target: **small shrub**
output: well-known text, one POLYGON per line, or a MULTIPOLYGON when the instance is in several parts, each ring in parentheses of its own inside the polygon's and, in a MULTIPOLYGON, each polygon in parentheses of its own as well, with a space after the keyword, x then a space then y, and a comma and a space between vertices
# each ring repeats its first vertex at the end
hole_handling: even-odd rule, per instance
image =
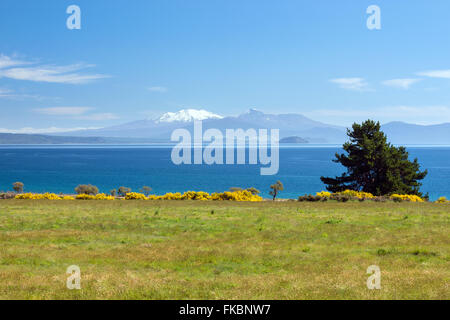
POLYGON ((152 191, 152 188, 148 186, 143 186, 140 191, 142 193, 146 196, 149 196, 151 191, 152 191))
POLYGON ((416 195, 408 195, 393 194, 390 198, 395 202, 401 202, 405 201, 410 202, 424 202, 424 200, 420 197, 416 195))
POLYGON ((261 201, 262 199, 261 197, 253 195, 252 193, 246 190, 240 190, 242 191, 238 191, 232 192, 228 191, 221 193, 214 193, 209 196, 209 199, 217 201, 261 201))
POLYGON ((22 193, 24 189, 24 184, 21 182, 17 182, 13 183, 13 190, 17 193, 22 193))
POLYGON ((75 192, 79 195, 83 194, 90 195, 94 195, 98 194, 99 191, 97 187, 90 184, 88 185, 79 185, 75 188, 75 192))
POLYGON ((114 196, 103 194, 105 193, 101 193, 96 195, 94 200, 114 200, 115 198, 114 196))
POLYGON ((95 200, 95 195, 85 194, 79 194, 76 196, 76 200, 95 200))
POLYGON ((334 200, 338 201, 339 202, 347 202, 352 199, 350 195, 344 194, 332 194, 331 199, 334 200))
POLYGON ((435 202, 438 203, 450 203, 450 201, 445 198, 447 197, 441 197, 435 202))
POLYGON ((322 191, 317 193, 316 192, 316 196, 322 197, 329 198, 331 197, 331 193, 330 192, 322 191))
POLYGON ((134 192, 130 192, 125 195, 125 199, 128 200, 148 200, 146 196, 143 194, 134 192))
POLYGON ((24 194, 19 194, 15 196, 16 199, 31 200, 44 200, 42 199, 51 200, 62 200, 62 196, 61 198, 59 195, 52 193, 39 194, 27 193, 22 193, 24 194))
POLYGON ((14 199, 16 196, 16 194, 11 192, 7 192, 5 193, 0 193, 0 199, 14 199))
POLYGON ((349 200, 352 199, 358 200, 361 199, 372 199, 374 198, 373 194, 361 191, 349 190, 345 190, 345 191, 334 193, 331 195, 339 196, 343 196, 349 198, 349 200))
POLYGON ((131 188, 120 186, 122 187, 119 187, 118 191, 118 195, 124 197, 129 193, 131 193, 131 188))
POLYGON ((305 196, 300 196, 298 199, 298 201, 303 202, 313 202, 326 201, 329 199, 326 197, 310 195, 303 195, 305 196))

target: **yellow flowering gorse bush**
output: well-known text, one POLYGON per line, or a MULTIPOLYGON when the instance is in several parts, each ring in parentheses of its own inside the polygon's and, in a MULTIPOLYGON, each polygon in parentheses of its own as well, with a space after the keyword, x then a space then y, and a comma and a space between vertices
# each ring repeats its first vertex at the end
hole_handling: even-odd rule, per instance
POLYGON ((330 192, 324 191, 320 191, 322 192, 317 192, 316 195, 317 196, 321 197, 330 198, 332 194, 330 192))
POLYGON ((317 192, 315 197, 330 198, 341 196, 346 196, 350 198, 365 199, 372 199, 376 197, 373 194, 365 192, 359 191, 350 190, 346 190, 340 192, 332 193, 325 191, 317 192))
POLYGON ((95 200, 95 196, 93 195, 84 194, 80 194, 76 196, 76 199, 79 200, 95 200))
MULTIPOLYGON (((161 196, 155 195, 144 196, 144 194, 133 192, 127 193, 124 199, 127 200, 193 200, 206 201, 210 200, 215 201, 243 201, 258 202, 264 199, 258 195, 254 195, 248 190, 233 191, 228 191, 221 193, 214 193, 210 194, 202 191, 188 191, 182 194, 178 192, 176 193, 167 193, 161 196)), ((80 194, 75 197, 67 195, 59 195, 52 193, 37 194, 31 193, 23 193, 15 196, 15 199, 38 200, 44 199, 51 200, 113 200, 117 199, 113 196, 102 193, 95 195, 80 194)), ((331 199, 341 196, 346 196, 352 199, 371 199, 376 200, 376 197, 369 193, 351 190, 345 190, 345 191, 334 193, 323 191, 316 193, 316 197, 331 199)), ((416 195, 407 195, 393 194, 388 199, 399 202, 403 201, 416 202, 424 202, 425 200, 416 195)), ((450 203, 445 197, 441 197, 435 203, 450 203)))
MULTIPOLYGON (((337 199, 341 196, 345 196, 351 199, 368 200, 376 200, 377 197, 370 193, 360 191, 350 190, 345 190, 345 191, 333 193, 323 191, 316 193, 316 197, 319 197, 329 199, 337 199)), ((390 198, 388 199, 399 202, 403 201, 416 202, 424 202, 425 200, 420 197, 416 195, 406 195, 394 194, 388 197, 390 198)), ((444 196, 435 202, 443 203, 450 202, 444 196)))
POLYGON ((416 195, 406 195, 392 194, 390 198, 395 201, 402 201, 419 202, 424 202, 424 200, 418 196, 416 195))
MULTIPOLYGON (((264 199, 257 195, 253 195, 250 191, 242 190, 243 191, 216 193, 211 194, 201 191, 188 191, 182 194, 180 193, 169 193, 160 196, 154 195, 145 196, 144 194, 134 192, 126 193, 125 200, 194 200, 205 201, 209 200, 224 201, 261 201, 264 199)), ((24 193, 15 196, 15 199, 40 200, 40 199, 57 200, 116 200, 114 196, 107 195, 103 193, 95 195, 80 194, 75 197, 66 195, 61 196, 51 193, 40 194, 24 193)))
POLYGON ((370 193, 361 191, 350 190, 346 190, 341 192, 335 193, 332 195, 340 195, 347 196, 360 199, 373 199, 374 197, 374 195, 370 193))
POLYGON ((100 193, 95 196, 95 200, 114 200, 115 198, 114 196, 103 194, 105 193, 100 193))
POLYGON ((116 198, 114 197, 109 195, 103 194, 105 193, 101 193, 96 195, 81 194, 77 195, 76 198, 78 200, 113 200, 116 198))
POLYGON ((147 200, 147 197, 143 194, 132 192, 131 193, 127 193, 125 197, 126 200, 147 200))
POLYGON ((37 200, 47 199, 48 200, 62 200, 62 197, 56 194, 52 193, 39 194, 27 193, 22 193, 24 194, 19 194, 15 196, 15 199, 37 200))
POLYGON ((145 197, 145 195, 137 193, 129 193, 124 199, 131 200, 139 199, 146 200, 191 200, 206 201, 210 200, 221 201, 261 201, 264 199, 258 195, 254 195, 250 192, 246 190, 241 191, 231 192, 216 193, 210 194, 206 192, 200 191, 188 191, 182 194, 180 193, 168 193, 162 196, 152 195, 145 197))
POLYGON ((438 203, 450 203, 450 201, 445 198, 447 197, 441 197, 435 202, 438 203))

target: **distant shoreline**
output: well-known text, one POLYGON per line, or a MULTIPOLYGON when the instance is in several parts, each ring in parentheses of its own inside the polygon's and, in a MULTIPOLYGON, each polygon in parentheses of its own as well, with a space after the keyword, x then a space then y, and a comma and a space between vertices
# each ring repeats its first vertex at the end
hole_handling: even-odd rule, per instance
MULTIPOLYGON (((4 144, 0 143, 0 148, 5 148, 12 147, 17 148, 24 147, 100 147, 104 148, 123 147, 123 148, 130 147, 134 148, 145 147, 172 147, 178 145, 175 143, 151 143, 129 144, 61 144, 4 144)), ((307 143, 309 144, 301 143, 282 143, 278 145, 281 148, 340 148, 343 146, 340 144, 315 144, 307 143)), ((396 146, 402 146, 412 148, 450 148, 450 144, 406 144, 393 144, 396 146)), ((202 148, 208 146, 208 144, 203 144, 202 148)), ((246 148, 250 148, 247 145, 246 148)))

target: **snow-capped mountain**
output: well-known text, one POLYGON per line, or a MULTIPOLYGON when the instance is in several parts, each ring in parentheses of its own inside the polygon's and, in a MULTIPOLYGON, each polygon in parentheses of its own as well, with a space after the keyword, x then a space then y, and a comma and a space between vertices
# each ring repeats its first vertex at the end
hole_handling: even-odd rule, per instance
POLYGON ((184 123, 191 122, 196 120, 200 121, 210 119, 222 119, 223 117, 205 110, 189 109, 184 109, 177 112, 168 112, 164 114, 155 121, 159 123, 186 122, 184 123))
MULTIPOLYGON (((299 137, 311 143, 325 143, 340 144, 347 140, 346 128, 317 121, 308 118, 300 114, 269 114, 253 109, 240 115, 223 117, 205 110, 187 109, 176 112, 166 113, 157 119, 149 120, 139 120, 105 128, 72 132, 54 133, 50 136, 71 137, 92 137, 89 143, 101 143, 97 138, 104 138, 105 143, 126 143, 134 139, 134 143, 155 142, 169 142, 173 130, 181 127, 193 133, 193 120, 203 120, 203 130, 214 128, 224 132, 228 129, 280 129, 280 138, 293 137, 299 137)), ((392 122, 382 126, 382 130, 386 133, 390 141, 395 144, 448 144, 450 135, 450 123, 438 125, 422 126, 397 122, 392 122)), ((21 141, 35 141, 37 140, 28 140, 24 137, 15 137, 14 141, 10 136, 0 137, 0 144, 5 142, 18 143, 17 138, 21 141)), ((68 143, 63 139, 52 139, 49 143, 68 143)), ((39 136, 37 141, 49 141, 47 136, 39 136)), ((80 143, 81 139, 72 139, 73 143, 80 143)))
MULTIPOLYGON (((193 124, 194 120, 203 120, 203 129, 217 129, 224 132, 228 129, 280 129, 280 138, 296 136, 302 137, 313 143, 337 143, 345 140, 345 128, 331 125, 312 120, 300 114, 267 114, 251 108, 249 111, 238 116, 230 116, 224 117, 205 110, 190 109, 186 109, 175 112, 169 112, 156 119, 150 120, 140 120, 118 125, 95 130, 87 130, 75 132, 71 132, 71 136, 121 138, 140 138, 151 139, 155 141, 169 142, 172 132, 178 128, 184 128, 193 133, 193 124)), ((69 134, 58 134, 66 136, 69 134)))

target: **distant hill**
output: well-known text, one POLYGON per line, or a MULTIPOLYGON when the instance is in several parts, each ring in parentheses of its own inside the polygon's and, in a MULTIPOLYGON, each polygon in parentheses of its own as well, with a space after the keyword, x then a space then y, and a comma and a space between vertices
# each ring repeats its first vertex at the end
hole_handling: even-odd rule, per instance
POLYGON ((296 136, 291 136, 293 137, 288 137, 280 139, 279 143, 294 144, 304 144, 309 143, 308 141, 300 137, 296 136))
POLYGON ((32 134, 20 134, 0 133, 0 145, 3 144, 121 144, 142 143, 146 143, 159 142, 154 140, 152 141, 145 139, 114 138, 102 137, 85 137, 63 136, 56 136, 32 134))
POLYGON ((390 142, 396 144, 432 144, 443 145, 441 144, 450 145, 450 123, 446 123, 437 125, 427 125, 429 126, 422 125, 410 124, 402 122, 391 122, 382 126, 382 129, 386 134, 390 142))
POLYGON ((106 143, 106 139, 98 137, 70 137, 52 136, 32 134, 20 134, 0 133, 0 144, 101 144, 106 143))
MULTIPOLYGON (((0 134, 0 144, 111 144, 170 142, 171 133, 176 129, 183 128, 193 133, 193 126, 194 120, 202 120, 203 131, 214 128, 224 133, 226 129, 279 129, 282 143, 286 143, 295 137, 305 140, 310 143, 325 144, 341 144, 348 140, 345 127, 328 124, 310 119, 300 114, 267 114, 254 109, 240 115, 225 117, 203 110, 188 109, 177 112, 169 112, 156 119, 141 120, 94 130, 85 130, 66 133, 59 133, 43 135, 24 135, 0 134)), ((382 130, 387 134, 389 141, 395 144, 445 144, 450 145, 450 123, 429 126, 410 124, 402 122, 391 122, 382 126, 382 130)), ((300 141, 291 143, 306 143, 300 141)))
MULTIPOLYGON (((280 129, 280 138, 299 136, 307 138, 310 143, 341 143, 345 140, 347 128, 328 124, 313 120, 299 114, 279 114, 281 115, 268 114, 252 109, 245 113, 235 117, 223 117, 202 110, 202 112, 195 112, 191 109, 187 115, 187 110, 182 110, 177 113, 170 113, 162 115, 159 119, 151 120, 143 120, 131 122, 120 125, 108 127, 100 129, 71 132, 70 135, 81 136, 111 137, 122 138, 137 138, 156 139, 162 141, 170 141, 171 132, 178 128, 184 128, 193 133, 193 121, 198 117, 202 117, 203 123, 203 130, 214 128, 225 132, 226 129, 280 129)), ((60 135, 66 135, 66 133, 61 133, 60 135)))

